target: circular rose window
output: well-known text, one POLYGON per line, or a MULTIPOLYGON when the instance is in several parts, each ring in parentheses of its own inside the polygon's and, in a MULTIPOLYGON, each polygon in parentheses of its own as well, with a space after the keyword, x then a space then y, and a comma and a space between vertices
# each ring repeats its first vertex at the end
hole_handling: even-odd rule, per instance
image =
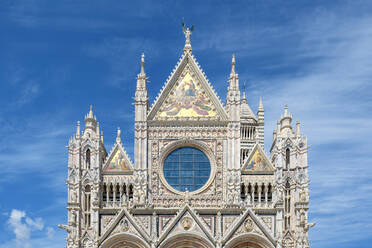
POLYGON ((210 162, 207 156, 200 150, 196 148, 192 147, 181 147, 172 151, 166 158, 164 162, 163 169, 164 177, 168 184, 178 191, 185 192, 186 189, 190 192, 198 190, 206 184, 210 176, 211 171, 211 167, 210 162))

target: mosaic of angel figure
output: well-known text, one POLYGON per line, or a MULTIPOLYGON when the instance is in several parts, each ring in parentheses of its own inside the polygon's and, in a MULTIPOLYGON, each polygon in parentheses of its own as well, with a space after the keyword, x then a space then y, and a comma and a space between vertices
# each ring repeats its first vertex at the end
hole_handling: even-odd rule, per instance
POLYGON ((268 166, 268 165, 262 156, 259 151, 256 151, 251 160, 249 161, 247 169, 256 170, 260 170, 262 171, 269 167, 268 166))
POLYGON ((178 114, 182 109, 193 109, 196 114, 205 116, 209 114, 209 112, 212 108, 203 94, 199 91, 196 88, 195 82, 192 80, 187 80, 189 81, 184 81, 176 88, 174 92, 169 98, 167 104, 163 109, 166 113, 167 116, 174 116, 178 114))
POLYGON ((124 154, 118 153, 117 152, 107 168, 107 170, 127 170, 127 168, 125 164, 125 159, 123 155, 124 154))

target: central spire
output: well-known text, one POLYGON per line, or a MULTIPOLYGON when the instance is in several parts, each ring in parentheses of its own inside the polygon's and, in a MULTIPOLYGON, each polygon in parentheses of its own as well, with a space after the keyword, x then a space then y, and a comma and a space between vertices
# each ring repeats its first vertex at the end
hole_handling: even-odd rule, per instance
POLYGON ((184 23, 182 23, 182 26, 185 37, 185 43, 184 52, 190 52, 191 54, 192 50, 190 37, 193 31, 194 27, 193 24, 189 29, 187 26, 187 29, 184 23))

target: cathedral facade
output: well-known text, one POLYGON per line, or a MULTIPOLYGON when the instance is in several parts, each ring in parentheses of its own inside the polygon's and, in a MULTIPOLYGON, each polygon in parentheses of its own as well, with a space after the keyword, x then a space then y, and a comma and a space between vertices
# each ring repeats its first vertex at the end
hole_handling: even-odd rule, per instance
POLYGON ((238 75, 235 69, 235 59, 233 55, 225 106, 220 100, 192 53, 189 29, 185 29, 186 40, 183 54, 165 83, 154 103, 150 106, 148 97, 144 55, 142 55, 140 71, 138 75, 134 103, 135 109, 134 162, 129 158, 121 141, 121 130, 117 132, 116 143, 110 150, 106 150, 98 122, 91 108, 85 119, 84 129, 78 123, 76 132, 68 143, 68 199, 67 203, 68 219, 67 225, 58 225, 67 231, 67 248, 86 247, 118 248, 123 247, 143 248, 198 247, 302 248, 309 247, 308 230, 313 224, 307 222, 309 198, 308 182, 307 139, 300 132, 299 122, 292 128, 292 117, 286 106, 274 132, 269 155, 264 148, 264 109, 261 98, 256 115, 247 103, 245 92, 240 92, 238 75))

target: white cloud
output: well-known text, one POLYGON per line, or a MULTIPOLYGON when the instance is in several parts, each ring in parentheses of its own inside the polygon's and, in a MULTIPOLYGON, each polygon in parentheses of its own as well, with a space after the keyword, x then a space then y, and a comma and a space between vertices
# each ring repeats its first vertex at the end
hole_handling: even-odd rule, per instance
POLYGON ((43 228, 43 223, 41 218, 38 218, 34 220, 28 217, 26 217, 26 213, 23 211, 15 209, 13 209, 9 218, 8 222, 10 229, 14 232, 15 236, 15 240, 14 241, 16 245, 17 248, 26 248, 31 247, 30 244, 30 236, 32 231, 36 229, 37 230, 42 230, 43 228))
POLYGON ((0 244, 0 248, 6 248, 13 247, 20 248, 45 247, 52 248, 62 247, 65 245, 63 239, 65 232, 61 231, 56 232, 54 228, 50 226, 45 227, 44 223, 42 218, 32 218, 27 216, 26 212, 21 210, 13 209, 11 213, 7 222, 9 228, 13 233, 16 237, 14 239, 5 241, 5 242, 0 244))
POLYGON ((12 211, 9 219, 8 222, 13 231, 16 236, 16 240, 20 242, 29 240, 30 235, 30 230, 28 226, 26 224, 22 223, 22 219, 26 216, 26 213, 23 211, 21 211, 13 209, 12 211))
POLYGON ((314 247, 332 247, 336 244, 351 242, 357 240, 366 239, 371 236, 370 227, 372 200, 366 196, 370 195, 371 169, 372 158, 369 152, 370 148, 372 118, 370 114, 370 110, 372 95, 370 90, 372 45, 372 30, 370 26, 371 18, 363 18, 353 19, 327 12, 320 12, 315 16, 309 15, 309 20, 299 23, 292 27, 304 30, 301 34, 299 45, 294 49, 284 47, 288 55, 284 62, 297 63, 302 66, 300 74, 293 73, 278 76, 275 80, 271 79, 256 81, 252 88, 257 99, 259 94, 264 94, 265 115, 268 126, 266 134, 266 146, 271 143, 273 129, 283 110, 283 105, 287 102, 295 119, 301 120, 303 133, 307 136, 312 147, 309 151, 309 158, 311 190, 310 220, 318 223, 310 232, 310 239, 314 247), (313 57, 317 59, 308 64, 301 63, 301 59, 313 57))
POLYGON ((43 219, 39 217, 34 220, 30 219, 32 218, 26 217, 25 222, 26 220, 27 225, 34 228, 38 230, 42 230, 44 226, 44 224, 42 220, 43 219))

